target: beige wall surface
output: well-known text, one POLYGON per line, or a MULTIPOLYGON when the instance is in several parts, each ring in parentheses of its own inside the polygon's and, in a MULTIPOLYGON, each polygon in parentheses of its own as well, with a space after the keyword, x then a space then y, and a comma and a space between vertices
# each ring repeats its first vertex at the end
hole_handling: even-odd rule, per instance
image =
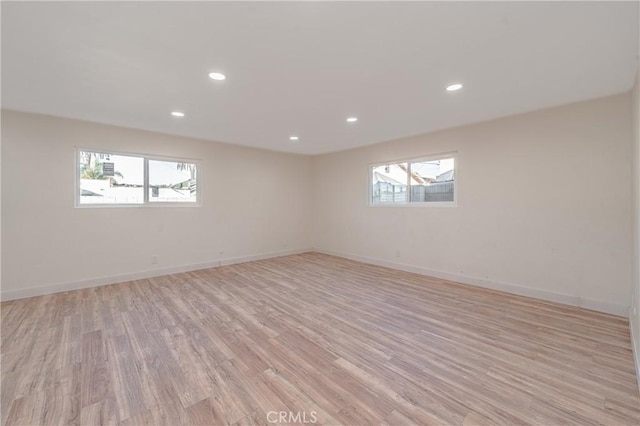
POLYGON ((640 385, 640 72, 639 70, 632 92, 633 139, 632 137, 633 152, 632 156, 633 168, 632 183, 633 181, 633 192, 632 196, 633 204, 633 226, 632 275, 633 285, 632 304, 630 322, 633 335, 634 350, 639 387, 640 385))
POLYGON ((631 135, 630 94, 624 94, 515 116, 435 133, 417 136, 314 158, 314 247, 321 251, 421 272, 459 281, 573 304, 623 315, 627 314, 631 284, 631 135), (458 151, 457 171, 458 207, 368 207, 368 164, 441 153, 458 151))
POLYGON ((57 290, 75 287, 70 282, 83 286, 95 279, 95 284, 113 281, 107 278, 143 272, 152 275, 191 265, 214 264, 219 260, 248 258, 310 249, 311 220, 311 157, 280 153, 91 123, 2 110, 2 299, 42 293, 42 286, 57 290), (158 207, 74 208, 75 145, 83 148, 201 159, 203 207, 158 207), (158 264, 151 264, 151 256, 157 256, 158 264))

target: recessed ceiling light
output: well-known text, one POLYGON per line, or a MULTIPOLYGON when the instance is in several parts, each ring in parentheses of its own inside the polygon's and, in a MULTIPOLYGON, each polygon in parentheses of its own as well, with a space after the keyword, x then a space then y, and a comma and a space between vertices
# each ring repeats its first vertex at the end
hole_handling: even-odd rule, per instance
POLYGON ((226 79, 226 75, 223 74, 218 72, 211 72, 210 74, 209 72, 209 77, 214 80, 218 80, 219 81, 224 80, 226 79))
POLYGON ((358 118, 356 117, 350 117, 345 120, 348 122, 354 122, 358 121, 358 118))
POLYGON ((449 85, 446 89, 446 90, 452 92, 450 91, 455 91, 459 90, 463 87, 462 84, 458 83, 454 83, 456 84, 449 85))
POLYGON ((171 115, 177 117, 184 117, 185 114, 182 112, 177 111, 173 111, 172 113, 171 111, 171 115))
POLYGON ((293 141, 295 141, 299 140, 299 137, 297 136, 290 136, 290 138, 289 139, 293 141))

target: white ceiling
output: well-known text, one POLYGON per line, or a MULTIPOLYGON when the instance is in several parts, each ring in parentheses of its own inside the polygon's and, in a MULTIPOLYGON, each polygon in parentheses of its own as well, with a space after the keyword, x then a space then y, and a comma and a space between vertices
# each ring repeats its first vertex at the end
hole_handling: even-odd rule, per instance
POLYGON ((629 90, 638 64, 638 3, 588 2, 547 3, 521 2, 462 3, 420 2, 235 2, 96 2, 32 3, 2 2, 2 107, 285 151, 309 154, 325 153, 629 90), (222 71, 229 77, 222 83, 207 78, 209 71, 222 71), (458 81, 465 85, 460 92, 446 93, 445 86, 458 81), (181 120, 169 115, 173 109, 186 112, 181 120), (345 123, 346 116, 357 115, 358 123, 345 123), (288 138, 294 134, 301 138, 295 143, 288 138))

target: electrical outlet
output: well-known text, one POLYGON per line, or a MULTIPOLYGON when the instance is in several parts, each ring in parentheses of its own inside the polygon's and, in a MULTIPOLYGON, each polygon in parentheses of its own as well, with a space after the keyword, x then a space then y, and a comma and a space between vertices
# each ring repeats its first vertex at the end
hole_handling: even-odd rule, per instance
POLYGON ((158 257, 156 255, 152 255, 154 256, 151 256, 151 264, 157 264, 158 262, 158 257))
POLYGON ((395 251, 395 256, 396 258, 400 258, 401 256, 401 252, 399 249, 395 251))

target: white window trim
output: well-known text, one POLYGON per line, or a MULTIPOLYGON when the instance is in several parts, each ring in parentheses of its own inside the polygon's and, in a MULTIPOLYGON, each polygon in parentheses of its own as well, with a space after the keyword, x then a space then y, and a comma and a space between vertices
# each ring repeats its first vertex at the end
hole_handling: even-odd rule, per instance
POLYGON ((137 208, 160 207, 202 207, 202 161, 196 159, 153 155, 91 148, 76 147, 75 148, 74 185, 75 194, 74 199, 75 208, 137 208), (126 204, 112 203, 97 204, 93 203, 89 204, 81 204, 80 170, 80 151, 143 158, 144 169, 143 174, 143 202, 126 204), (196 187, 197 189, 195 202, 153 202, 149 201, 149 168, 148 164, 149 160, 178 162, 195 164, 197 168, 196 181, 196 187))
MULTIPOLYGON (((414 208, 437 207, 458 207, 459 187, 458 176, 459 166, 458 151, 453 151, 416 157, 403 158, 373 163, 369 163, 368 168, 368 177, 367 182, 368 186, 367 195, 367 206, 377 208, 403 208, 407 207, 414 208), (449 158, 454 158, 454 200, 450 202, 416 202, 408 201, 404 203, 390 204, 372 204, 373 192, 373 167, 403 163, 408 163, 410 172, 410 163, 439 160, 449 158)), ((408 193, 407 197, 410 197, 410 173, 407 173, 407 189, 408 193)))

